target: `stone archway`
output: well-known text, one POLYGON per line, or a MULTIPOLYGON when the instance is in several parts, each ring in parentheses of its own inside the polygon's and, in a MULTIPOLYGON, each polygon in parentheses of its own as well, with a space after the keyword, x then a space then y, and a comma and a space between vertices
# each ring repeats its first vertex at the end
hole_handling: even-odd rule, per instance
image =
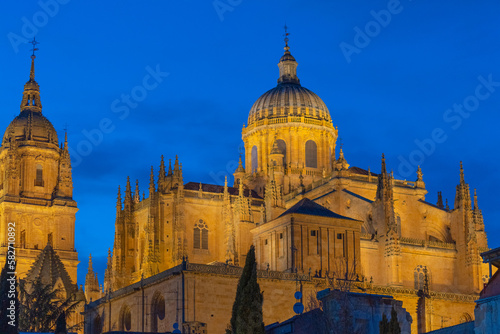
POLYGON ((161 293, 157 291, 156 291, 153 296, 151 306, 151 331, 156 333, 159 329, 159 321, 165 319, 165 299, 161 293))

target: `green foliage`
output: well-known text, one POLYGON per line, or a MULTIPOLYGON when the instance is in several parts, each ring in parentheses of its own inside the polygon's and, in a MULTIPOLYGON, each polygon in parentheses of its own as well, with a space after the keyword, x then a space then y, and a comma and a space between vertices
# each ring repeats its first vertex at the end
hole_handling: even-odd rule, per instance
POLYGON ((391 314, 391 319, 389 324, 390 332, 392 334, 399 334, 401 333, 401 329, 397 318, 397 313, 394 308, 395 307, 392 307, 391 314))
POLYGON ((380 334, 389 334, 389 322, 385 314, 384 313, 381 322, 380 320, 379 326, 380 334))
POLYGON ((401 332, 400 326, 397 317, 397 313, 394 308, 393 306, 391 312, 391 318, 389 323, 388 319, 384 313, 383 316, 382 320, 379 324, 380 334, 400 334, 401 332))
POLYGON ((263 297, 257 279, 257 275, 255 253, 255 247, 252 245, 247 255, 244 268, 238 284, 235 300, 233 306, 232 315, 229 328, 226 331, 227 334, 265 334, 263 320, 262 309, 263 297))
POLYGON ((62 312, 57 319, 56 323, 56 327, 55 334, 67 334, 66 317, 65 312, 62 312))
POLYGON ((19 322, 20 330, 24 331, 52 332, 55 330, 57 320, 61 314, 73 312, 81 302, 76 300, 73 295, 65 299, 61 298, 59 289, 53 289, 50 285, 45 285, 39 280, 32 282, 21 281, 20 288, 20 301, 21 301, 19 322))
POLYGON ((9 274, 7 272, 15 272, 15 261, 12 266, 12 261, 9 265, 8 253, 7 251, 5 265, 0 274, 0 333, 11 334, 18 334, 19 314, 19 303, 17 289, 17 281, 15 275, 9 274), (14 283, 14 293, 10 288, 11 286, 11 282, 14 283), (13 310, 13 315, 10 311, 13 310))

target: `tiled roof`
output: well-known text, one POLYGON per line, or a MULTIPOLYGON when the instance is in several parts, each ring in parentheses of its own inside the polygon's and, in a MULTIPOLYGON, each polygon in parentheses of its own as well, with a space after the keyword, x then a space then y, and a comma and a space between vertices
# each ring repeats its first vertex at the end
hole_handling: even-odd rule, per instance
POLYGON ((50 244, 48 243, 47 245, 39 255, 28 272, 24 280, 27 281, 34 281, 41 278, 42 283, 47 285, 54 286, 58 279, 61 278, 65 289, 68 295, 77 291, 77 286, 72 281, 61 260, 50 244))
MULTIPOLYGON (((359 167, 353 166, 352 166, 348 169, 353 173, 363 175, 368 175, 368 171, 359 167)), ((379 175, 370 171, 370 174, 373 176, 377 176, 379 175)))
POLYGON ((349 194, 353 196, 369 203, 373 203, 373 201, 360 195, 350 191, 346 189, 343 189, 342 191, 349 194))
POLYGON ((322 206, 314 202, 307 198, 304 198, 279 216, 280 217, 284 216, 288 214, 293 214, 293 213, 310 215, 337 218, 341 219, 356 220, 348 217, 343 216, 333 212, 322 206))

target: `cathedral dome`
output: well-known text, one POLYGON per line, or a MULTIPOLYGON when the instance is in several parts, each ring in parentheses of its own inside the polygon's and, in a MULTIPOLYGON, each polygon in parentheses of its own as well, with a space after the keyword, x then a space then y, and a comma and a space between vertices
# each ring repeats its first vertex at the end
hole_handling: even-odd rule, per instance
POLYGON ((41 142, 52 143, 58 145, 58 140, 57 133, 50 121, 39 112, 25 109, 10 123, 5 132, 3 138, 3 143, 9 142, 9 137, 19 141, 31 140, 41 142))
POLYGON ((263 119, 268 119, 292 116, 311 118, 331 122, 330 114, 327 107, 320 97, 313 92, 299 84, 291 83, 281 83, 276 87, 271 89, 258 98, 250 110, 248 121, 248 125, 263 119))
MULTIPOLYGON (((327 107, 320 97, 313 92, 306 88, 302 87, 296 73, 297 62, 290 52, 288 45, 288 39, 285 39, 286 43, 284 55, 280 59, 278 65, 280 73, 277 87, 271 89, 258 98, 250 110, 248 120, 248 126, 265 119, 273 119, 287 117, 303 117, 308 119, 323 120, 331 124, 331 118, 327 107)), ((288 122, 291 120, 275 121, 276 123, 288 122)))
POLYGON ((23 96, 20 108, 22 112, 10 123, 5 132, 3 137, 2 146, 11 141, 32 141, 48 143, 58 145, 58 140, 57 133, 49 120, 42 115, 42 107, 39 90, 39 86, 35 79, 35 70, 34 61, 36 57, 33 54, 30 74, 30 78, 24 87, 23 96))

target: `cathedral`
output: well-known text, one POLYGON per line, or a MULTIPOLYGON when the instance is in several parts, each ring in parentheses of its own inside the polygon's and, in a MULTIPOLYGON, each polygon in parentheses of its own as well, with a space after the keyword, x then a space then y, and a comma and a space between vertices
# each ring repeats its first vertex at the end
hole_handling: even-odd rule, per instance
POLYGON ((142 196, 138 182, 127 181, 123 190, 118 188, 113 249, 109 249, 104 281, 100 286, 90 258, 84 293, 75 286, 78 260, 74 244, 76 203, 72 197, 72 174, 67 138, 60 144, 53 126, 42 113, 39 88, 35 78, 35 59, 33 55, 29 82, 25 84, 20 113, 6 129, 0 150, 0 212, 2 251, 7 249, 9 223, 15 223, 19 278, 45 276, 52 285, 64 287, 67 293, 76 293, 88 303, 85 308, 85 333, 94 334, 110 331, 135 331, 166 332, 178 328, 189 333, 223 333, 229 321, 237 284, 247 252, 252 244, 256 249, 259 285, 264 293, 264 320, 266 325, 293 317, 294 291, 301 291, 307 306, 307 298, 314 299, 317 292, 342 282, 352 282, 351 291, 390 295, 400 301, 412 318, 412 332, 421 333, 440 328, 446 316, 447 326, 471 320, 476 299, 489 275, 487 266, 482 264, 480 253, 489 249, 476 193, 471 194, 462 165, 457 170, 456 196, 452 208, 439 194, 437 203, 429 203, 422 171, 419 167, 414 181, 396 179, 382 156, 377 172, 350 165, 341 147, 337 148, 338 128, 333 126, 330 112, 320 97, 302 85, 297 74, 297 64, 285 39, 284 53, 278 62, 279 74, 277 85, 259 97, 250 109, 247 123, 242 130, 245 153, 233 175, 234 182, 220 185, 184 181, 182 164, 178 157, 167 161, 162 156, 157 169, 151 168, 150 180, 142 196), (54 275, 42 274, 52 270, 54 275))
POLYGON ((482 216, 475 191, 472 198, 462 165, 457 170, 456 196, 452 209, 439 194, 437 203, 429 203, 422 171, 419 167, 414 181, 397 180, 387 168, 383 154, 378 173, 350 165, 341 146, 336 156, 337 128, 333 126, 329 110, 319 96, 301 85, 297 72, 297 65, 286 40, 285 51, 278 64, 279 74, 277 85, 259 97, 250 109, 247 123, 242 130, 245 153, 234 173, 234 184, 218 185, 184 181, 181 164, 177 156, 167 164, 162 156, 158 170, 151 169, 148 196, 140 196, 139 184, 127 180, 124 193, 118 188, 114 242, 101 289, 93 271, 89 269, 86 295, 93 300, 86 308, 86 329, 88 333, 117 330, 168 331, 179 325, 188 333, 222 333, 228 324, 237 283, 247 251, 252 244, 256 247, 259 283, 264 293, 264 320, 266 325, 293 317, 294 291, 300 290, 309 297, 337 280, 348 279, 364 292, 390 295, 401 301, 412 318, 412 333, 422 333, 442 327, 443 319, 450 325, 470 320, 473 315, 474 303, 489 274, 481 260, 480 253, 488 249, 482 216))
MULTIPOLYGON (((41 279, 42 282, 60 290, 58 296, 65 298, 73 296, 84 302, 83 291, 76 286, 77 276, 78 255, 75 249, 75 215, 78 209, 73 197, 72 170, 66 135, 63 142, 59 143, 57 133, 51 123, 42 113, 39 85, 35 80, 35 56, 33 52, 29 79, 24 88, 19 115, 15 117, 5 131, 0 149, 0 237, 2 241, 0 248, 2 254, 6 254, 10 246, 14 246, 17 265, 16 272, 19 279, 30 281, 41 279)), ((69 321, 70 325, 83 321, 83 317, 76 313, 69 321)), ((0 264, 3 268, 5 256, 1 256, 0 264)))

